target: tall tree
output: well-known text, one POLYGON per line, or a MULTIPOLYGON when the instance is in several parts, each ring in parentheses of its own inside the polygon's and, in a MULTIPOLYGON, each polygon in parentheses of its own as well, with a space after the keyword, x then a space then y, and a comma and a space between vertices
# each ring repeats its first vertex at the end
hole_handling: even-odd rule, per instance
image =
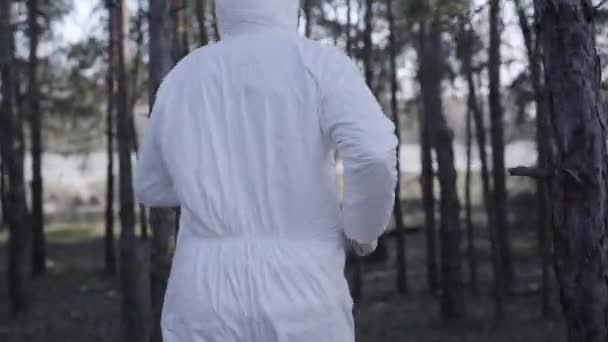
POLYGON ((171 0, 171 24, 173 33, 172 34, 172 55, 175 62, 176 63, 189 53, 188 26, 187 17, 188 9, 186 0, 171 0))
POLYGON ((346 0, 347 11, 346 16, 345 37, 346 35, 346 52, 348 56, 352 56, 352 4, 352 0, 346 0))
POLYGON ((449 319, 458 318, 464 316, 464 304, 461 268, 460 241, 461 236, 460 217, 460 205, 456 186, 457 178, 454 161, 453 142, 453 133, 448 125, 443 112, 441 85, 443 78, 443 71, 446 65, 442 51, 442 34, 440 14, 439 10, 435 9, 431 18, 423 21, 420 28, 421 42, 419 49, 419 79, 425 116, 433 123, 432 134, 432 139, 437 157, 438 171, 441 192, 440 211, 441 215, 440 228, 441 254, 441 309, 442 317, 449 319))
POLYGON ((115 185, 114 174, 114 120, 116 109, 115 101, 116 97, 115 66, 117 65, 116 56, 116 33, 115 12, 114 0, 106 0, 106 6, 108 13, 108 42, 107 73, 106 77, 107 99, 106 133, 107 155, 108 160, 106 172, 106 196, 105 219, 104 254, 106 271, 111 274, 115 274, 116 268, 115 234, 114 229, 114 189, 115 185))
POLYGON ((43 275, 46 271, 46 246, 44 228, 43 190, 42 171, 42 130, 40 104, 40 97, 38 49, 40 34, 40 27, 38 23, 39 11, 38 0, 28 0, 27 3, 28 12, 27 17, 28 25, 29 47, 28 70, 28 103, 31 144, 32 172, 31 196, 32 211, 31 215, 32 233, 32 272, 34 276, 43 275))
POLYGON ((303 0, 302 2, 302 6, 305 18, 306 19, 305 24, 305 35, 306 37, 310 37, 312 32, 312 1, 314 0, 303 0))
POLYGON ((472 219, 471 187, 471 176, 472 172, 471 168, 472 160, 472 111, 469 106, 466 111, 466 163, 465 186, 465 218, 467 237, 467 254, 469 266, 469 285, 474 292, 477 292, 477 268, 474 227, 472 219))
POLYGON ((122 317, 122 341, 147 341, 149 337, 148 320, 149 310, 149 290, 147 282, 145 248, 143 244, 138 243, 135 232, 135 207, 132 183, 132 169, 131 158, 133 142, 131 122, 131 115, 128 96, 129 92, 126 62, 128 16, 126 10, 126 0, 120 0, 115 3, 116 10, 109 13, 116 16, 117 26, 117 66, 116 70, 117 80, 117 127, 119 170, 119 186, 121 237, 120 246, 122 305, 121 309, 122 317))
POLYGON ((421 165, 422 169, 421 176, 421 185, 422 199, 424 211, 424 220, 426 247, 426 263, 427 281, 429 289, 432 293, 436 293, 439 289, 439 277, 436 242, 437 242, 435 208, 436 208, 435 191, 435 172, 433 163, 432 146, 432 138, 431 134, 432 120, 422 109, 419 112, 420 132, 421 150, 421 165))
POLYGON ((209 35, 207 29, 207 0, 195 0, 195 11, 197 22, 199 38, 199 43, 202 47, 209 43, 209 35))
POLYGON ((475 131, 477 146, 481 167, 482 193, 482 197, 485 208, 487 227, 490 237, 492 266, 493 270, 493 294, 495 301, 495 310, 497 318, 502 316, 503 306, 503 298, 499 289, 502 279, 503 272, 501 268, 500 256, 496 236, 496 227, 493 223, 494 219, 492 212, 490 177, 487 152, 485 116, 477 92, 477 86, 475 80, 475 70, 480 69, 473 64, 473 55, 479 39, 471 24, 465 22, 463 17, 460 35, 458 42, 458 53, 462 66, 462 72, 467 82, 468 95, 467 106, 472 115, 475 131))
POLYGON ((2 97, 0 109, 0 150, 8 182, 6 192, 6 211, 9 228, 8 255, 8 278, 9 302, 11 311, 16 314, 24 313, 27 309, 26 272, 25 262, 26 232, 28 226, 28 218, 23 163, 23 145, 18 143, 21 120, 17 116, 16 110, 15 63, 15 27, 16 3, 12 0, 0 0, 0 61, 1 81, 0 90, 2 97))
MULTIPOLYGON (((175 232, 174 228, 177 221, 174 208, 150 208, 150 223, 152 227, 151 252, 151 286, 153 322, 152 341, 158 342, 162 341, 160 322, 163 300, 168 280, 172 257, 172 243, 175 239, 175 232)), ((149 96, 149 103, 152 108, 156 92, 163 78, 170 70, 174 63, 172 55, 172 32, 176 32, 171 28, 171 4, 164 0, 149 0, 149 96)))
MULTIPOLYGON (((542 83, 542 70, 540 54, 540 43, 538 37, 535 37, 523 4, 521 0, 515 0, 515 4, 520 26, 526 49, 536 108, 536 137, 538 156, 537 164, 540 169, 545 168, 546 152, 545 152, 547 144, 545 130, 546 110, 544 90, 544 86, 542 83)), ((543 316, 548 316, 551 310, 549 299, 549 256, 547 250, 547 234, 550 218, 550 211, 546 185, 544 179, 540 178, 537 181, 537 189, 538 245, 541 262, 541 309, 543 316)))
POLYGON ((553 204, 552 219, 555 248, 555 266, 560 288, 562 306, 568 329, 568 341, 573 342, 602 342, 608 340, 608 248, 606 242, 608 238, 607 187, 606 108, 601 95, 601 67, 595 43, 593 6, 590 0, 536 0, 536 10, 538 14, 543 61, 547 86, 549 126, 551 130, 548 160, 544 174, 548 177, 548 187, 553 204))
POLYGON ((399 86, 397 76, 397 48, 395 34, 395 20, 393 12, 393 0, 387 0, 387 18, 389 25, 389 50, 390 58, 391 110, 395 125, 395 130, 399 143, 397 150, 397 168, 398 172, 397 183, 395 190, 395 204, 393 212, 397 234, 397 288, 400 293, 405 293, 408 291, 407 273, 407 264, 405 252, 405 229, 403 219, 403 214, 401 204, 401 193, 400 189, 401 179, 400 164, 399 157, 400 153, 401 133, 399 116, 398 97, 399 86))
POLYGON ((498 248, 501 254, 502 269, 504 270, 504 281, 501 286, 503 293, 510 284, 514 276, 513 261, 512 263, 506 208, 506 176, 504 154, 504 114, 502 105, 500 69, 502 64, 500 51, 501 43, 501 27, 502 21, 500 0, 490 0, 489 12, 490 22, 490 39, 488 69, 489 77, 489 95, 491 136, 493 175, 493 207, 494 223, 496 227, 498 248))

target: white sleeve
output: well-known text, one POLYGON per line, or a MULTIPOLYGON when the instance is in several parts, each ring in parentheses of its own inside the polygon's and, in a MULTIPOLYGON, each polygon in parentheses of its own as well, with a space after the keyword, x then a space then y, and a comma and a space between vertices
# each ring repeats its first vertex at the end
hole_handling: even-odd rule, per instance
POLYGON ((342 215, 345 237, 360 243, 371 243, 383 233, 390 218, 394 201, 394 191, 397 179, 396 160, 397 139, 395 135, 393 123, 385 116, 378 102, 366 84, 357 68, 347 57, 341 54, 333 57, 336 63, 330 63, 332 70, 325 70, 324 74, 329 76, 322 86, 323 94, 321 112, 321 119, 323 132, 337 148, 344 165, 344 197, 342 215))
POLYGON ((139 202, 145 205, 155 207, 173 207, 179 205, 179 199, 176 193, 169 173, 162 155, 161 140, 163 117, 166 115, 159 90, 159 95, 153 109, 148 128, 145 132, 142 145, 139 152, 139 156, 136 166, 134 182, 134 191, 139 202))

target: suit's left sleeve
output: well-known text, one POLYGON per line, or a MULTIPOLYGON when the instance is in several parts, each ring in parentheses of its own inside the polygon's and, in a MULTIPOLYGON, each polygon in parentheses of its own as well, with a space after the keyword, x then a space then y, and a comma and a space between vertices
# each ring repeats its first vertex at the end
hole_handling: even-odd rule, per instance
POLYGON ((179 205, 179 199, 175 189, 166 164, 162 154, 161 137, 163 133, 163 124, 166 114, 166 107, 161 96, 161 90, 159 90, 157 101, 153 109, 148 128, 144 133, 144 136, 135 170, 134 185, 134 191, 139 202, 145 205, 153 207, 174 207, 179 205))

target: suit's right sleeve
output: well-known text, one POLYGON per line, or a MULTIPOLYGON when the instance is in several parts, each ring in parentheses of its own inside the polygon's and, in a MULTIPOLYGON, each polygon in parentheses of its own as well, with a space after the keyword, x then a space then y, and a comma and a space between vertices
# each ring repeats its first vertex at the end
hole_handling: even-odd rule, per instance
POLYGON ((394 132, 394 125, 384 114, 378 102, 368 87, 355 65, 341 52, 331 49, 327 61, 320 87, 322 93, 321 118, 322 130, 338 151, 344 165, 344 197, 342 213, 342 221, 346 237, 359 243, 370 243, 376 240, 383 232, 390 218, 394 201, 394 191, 397 179, 396 160, 397 139, 394 132))
POLYGON ((161 142, 163 131, 163 127, 168 111, 164 90, 161 86, 158 92, 157 99, 153 109, 148 127, 144 134, 143 142, 139 152, 139 157, 136 164, 134 180, 134 191, 139 202, 145 205, 153 207, 173 207, 179 205, 179 198, 176 192, 166 164, 163 156, 161 142))

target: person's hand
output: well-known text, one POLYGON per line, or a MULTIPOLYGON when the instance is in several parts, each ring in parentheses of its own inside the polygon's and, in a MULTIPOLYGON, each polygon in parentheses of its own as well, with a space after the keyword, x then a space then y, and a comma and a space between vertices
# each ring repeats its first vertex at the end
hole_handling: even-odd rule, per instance
POLYGON ((352 250, 359 256, 367 256, 373 253, 376 249, 378 245, 378 240, 374 240, 373 242, 369 243, 360 243, 353 240, 349 240, 352 250))

